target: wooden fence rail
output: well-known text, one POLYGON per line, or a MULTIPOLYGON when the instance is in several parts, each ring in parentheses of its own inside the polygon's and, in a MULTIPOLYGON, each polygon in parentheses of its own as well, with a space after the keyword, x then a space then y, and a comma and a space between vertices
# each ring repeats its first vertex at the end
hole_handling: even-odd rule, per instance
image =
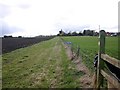
POLYGON ((118 60, 114 58, 109 56, 110 55, 105 54, 101 54, 101 58, 109 63, 110 63, 120 69, 120 60, 118 60))
MULTIPOLYGON (((97 69, 95 75, 96 73, 95 77, 96 75, 96 81, 97 81, 94 86, 94 88, 97 88, 98 89, 102 87, 104 83, 105 82, 103 82, 105 78, 107 81, 107 88, 113 88, 120 89, 120 81, 116 77, 111 71, 107 69, 108 67, 106 69, 106 63, 104 62, 106 62, 112 65, 120 70, 120 60, 118 60, 114 58, 109 56, 110 55, 105 54, 105 31, 103 30, 102 29, 99 33, 99 44, 98 42, 99 47, 98 56, 97 69)), ((120 73, 119 71, 118 73, 120 73)))

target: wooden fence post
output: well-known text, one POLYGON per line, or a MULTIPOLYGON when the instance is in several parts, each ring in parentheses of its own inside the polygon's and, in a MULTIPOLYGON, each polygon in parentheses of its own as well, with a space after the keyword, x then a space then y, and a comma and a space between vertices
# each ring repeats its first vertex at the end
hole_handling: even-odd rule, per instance
POLYGON ((100 72, 102 68, 103 70, 104 66, 104 63, 102 59, 101 58, 101 54, 105 54, 105 31, 103 30, 102 29, 99 33, 99 40, 98 47, 99 45, 98 57, 97 70, 97 81, 96 85, 98 85, 95 87, 100 88, 101 85, 103 85, 103 77, 100 72))
POLYGON ((78 45, 77 50, 77 58, 79 55, 80 51, 80 47, 78 45))

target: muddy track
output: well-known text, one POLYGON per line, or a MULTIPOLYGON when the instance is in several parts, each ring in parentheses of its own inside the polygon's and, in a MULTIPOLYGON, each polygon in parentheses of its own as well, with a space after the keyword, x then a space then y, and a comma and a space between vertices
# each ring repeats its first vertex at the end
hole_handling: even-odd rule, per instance
POLYGON ((93 78, 90 71, 89 70, 82 62, 82 58, 79 56, 80 57, 76 57, 74 53, 72 52, 70 47, 64 44, 63 44, 66 50, 66 52, 68 56, 69 59, 75 64, 76 68, 76 70, 77 70, 84 73, 84 75, 80 77, 80 84, 82 87, 83 88, 92 88, 92 78, 93 78))

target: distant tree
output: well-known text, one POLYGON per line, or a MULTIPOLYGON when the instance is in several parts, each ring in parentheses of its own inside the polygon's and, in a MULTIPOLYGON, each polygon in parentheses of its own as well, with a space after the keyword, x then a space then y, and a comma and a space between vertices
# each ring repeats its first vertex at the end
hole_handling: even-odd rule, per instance
POLYGON ((60 34, 57 34, 57 36, 60 36, 60 34))
POLYGON ((60 30, 58 35, 61 36, 66 36, 66 34, 62 29, 60 30))
POLYGON ((74 31, 73 33, 72 31, 72 36, 77 36, 78 34, 74 31))
POLYGON ((98 36, 100 34, 98 32, 94 32, 94 36, 98 36))
POLYGON ((4 38, 12 38, 12 35, 9 36, 5 35, 4 34, 4 38))
POLYGON ((83 33, 84 36, 93 36, 94 34, 93 30, 84 30, 83 33))
POLYGON ((92 36, 94 35, 94 31, 92 30, 90 30, 89 35, 92 36))
POLYGON ((83 33, 84 37, 86 34, 86 30, 84 30, 83 33))
POLYGON ((7 38, 6 34, 5 36, 4 34, 4 38, 7 38))
POLYGON ((79 36, 83 36, 83 33, 79 32, 78 34, 79 36))
POLYGON ((18 36, 18 38, 22 38, 22 36, 18 36))
POLYGON ((67 36, 71 36, 71 32, 70 31, 67 35, 67 36))

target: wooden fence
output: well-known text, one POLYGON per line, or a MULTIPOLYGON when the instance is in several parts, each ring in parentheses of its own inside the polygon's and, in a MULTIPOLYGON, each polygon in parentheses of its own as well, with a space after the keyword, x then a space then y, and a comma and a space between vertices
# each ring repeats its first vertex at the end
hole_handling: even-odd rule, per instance
MULTIPOLYGON (((96 75, 95 74, 96 78, 96 82, 94 86, 94 88, 95 88, 99 89, 103 87, 103 85, 105 82, 103 81, 107 80, 107 88, 113 88, 120 89, 120 82, 112 72, 106 67, 106 63, 104 62, 106 62, 112 65, 120 70, 120 60, 118 60, 114 58, 109 56, 110 55, 105 54, 105 34, 106 34, 104 30, 101 30, 99 34, 99 41, 98 45, 99 47, 98 56, 97 69, 95 73, 96 75)), ((120 73, 119 71, 118 73, 120 73)))

